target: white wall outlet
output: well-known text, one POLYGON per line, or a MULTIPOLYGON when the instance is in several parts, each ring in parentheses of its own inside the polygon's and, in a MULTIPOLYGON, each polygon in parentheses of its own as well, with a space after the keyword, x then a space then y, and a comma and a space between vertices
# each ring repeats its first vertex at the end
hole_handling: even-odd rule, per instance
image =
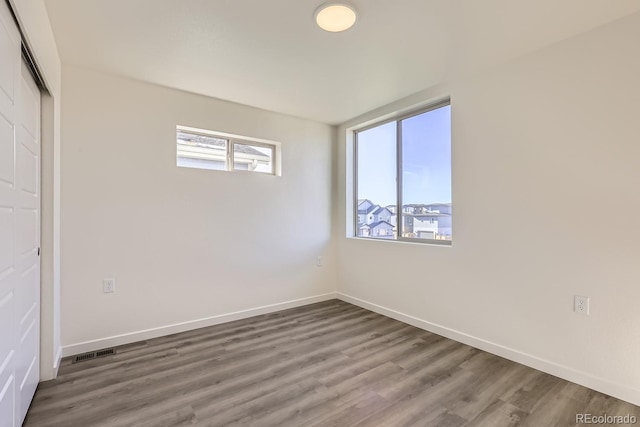
POLYGON ((318 256, 316 259, 316 266, 318 267, 322 267, 323 265, 323 260, 322 256, 318 256))
POLYGON ((111 293, 115 292, 115 278, 105 278, 103 281, 103 292, 106 293, 111 293))
POLYGON ((589 315, 589 301, 590 301, 589 297, 585 296, 580 296, 576 295, 575 297, 574 295, 574 312, 578 314, 587 315, 589 315))

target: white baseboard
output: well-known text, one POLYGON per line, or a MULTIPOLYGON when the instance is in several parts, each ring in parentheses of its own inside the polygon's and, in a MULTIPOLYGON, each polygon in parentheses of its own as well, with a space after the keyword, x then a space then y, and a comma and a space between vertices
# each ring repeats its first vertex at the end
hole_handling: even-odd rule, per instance
POLYGON ((46 352, 40 352, 40 364, 39 381, 41 382, 48 381, 56 379, 57 376, 61 358, 62 358, 62 347, 59 345, 53 358, 48 358, 46 352))
POLYGON ((585 372, 525 353, 440 325, 376 304, 338 292, 336 298, 422 329, 471 346, 530 367, 628 402, 640 406, 640 390, 604 379, 585 372))
POLYGON ((60 362, 62 358, 63 348, 62 346, 59 346, 54 361, 53 368, 53 370, 54 380, 57 376, 60 365, 60 362))
POLYGON ((62 346, 59 346, 57 351, 55 360, 53 362, 53 371, 56 376, 58 376, 58 370, 60 367, 60 362, 62 359, 62 346))
POLYGON ((273 304, 205 318, 169 325, 108 337, 67 345, 62 348, 62 356, 65 357, 73 355, 136 342, 196 329, 247 318, 259 315, 315 303, 337 298, 337 293, 332 292, 330 293, 273 304))

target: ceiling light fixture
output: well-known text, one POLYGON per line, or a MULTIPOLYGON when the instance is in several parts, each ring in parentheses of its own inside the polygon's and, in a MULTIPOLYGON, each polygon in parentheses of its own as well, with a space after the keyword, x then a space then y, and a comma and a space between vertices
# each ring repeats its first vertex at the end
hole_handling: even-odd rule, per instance
POLYGON ((318 8, 315 13, 315 19, 318 26, 322 29, 329 32, 339 32, 344 31, 350 28, 355 24, 357 17, 355 9, 351 6, 344 3, 325 3, 318 8))

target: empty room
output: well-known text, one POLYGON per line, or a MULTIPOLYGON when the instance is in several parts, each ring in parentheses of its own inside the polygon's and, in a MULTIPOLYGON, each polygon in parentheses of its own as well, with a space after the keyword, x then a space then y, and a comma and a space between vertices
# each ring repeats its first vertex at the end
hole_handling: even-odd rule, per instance
POLYGON ((321 426, 527 426, 636 425, 640 416, 640 5, 637 0, 514 1, 510 0, 272 0, 6 0, 0 4, 0 427, 321 426))

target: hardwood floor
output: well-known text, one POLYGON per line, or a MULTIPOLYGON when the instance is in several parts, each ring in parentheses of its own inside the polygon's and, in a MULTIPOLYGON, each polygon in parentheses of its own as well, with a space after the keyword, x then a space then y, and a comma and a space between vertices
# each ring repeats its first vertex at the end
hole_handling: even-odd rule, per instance
POLYGON ((40 384, 24 426, 146 426, 153 427, 187 425, 210 426, 533 426, 576 426, 576 413, 640 416, 640 408, 524 366, 337 300, 325 302, 118 347, 116 355, 72 364, 70 358, 63 359, 58 379, 40 384))

